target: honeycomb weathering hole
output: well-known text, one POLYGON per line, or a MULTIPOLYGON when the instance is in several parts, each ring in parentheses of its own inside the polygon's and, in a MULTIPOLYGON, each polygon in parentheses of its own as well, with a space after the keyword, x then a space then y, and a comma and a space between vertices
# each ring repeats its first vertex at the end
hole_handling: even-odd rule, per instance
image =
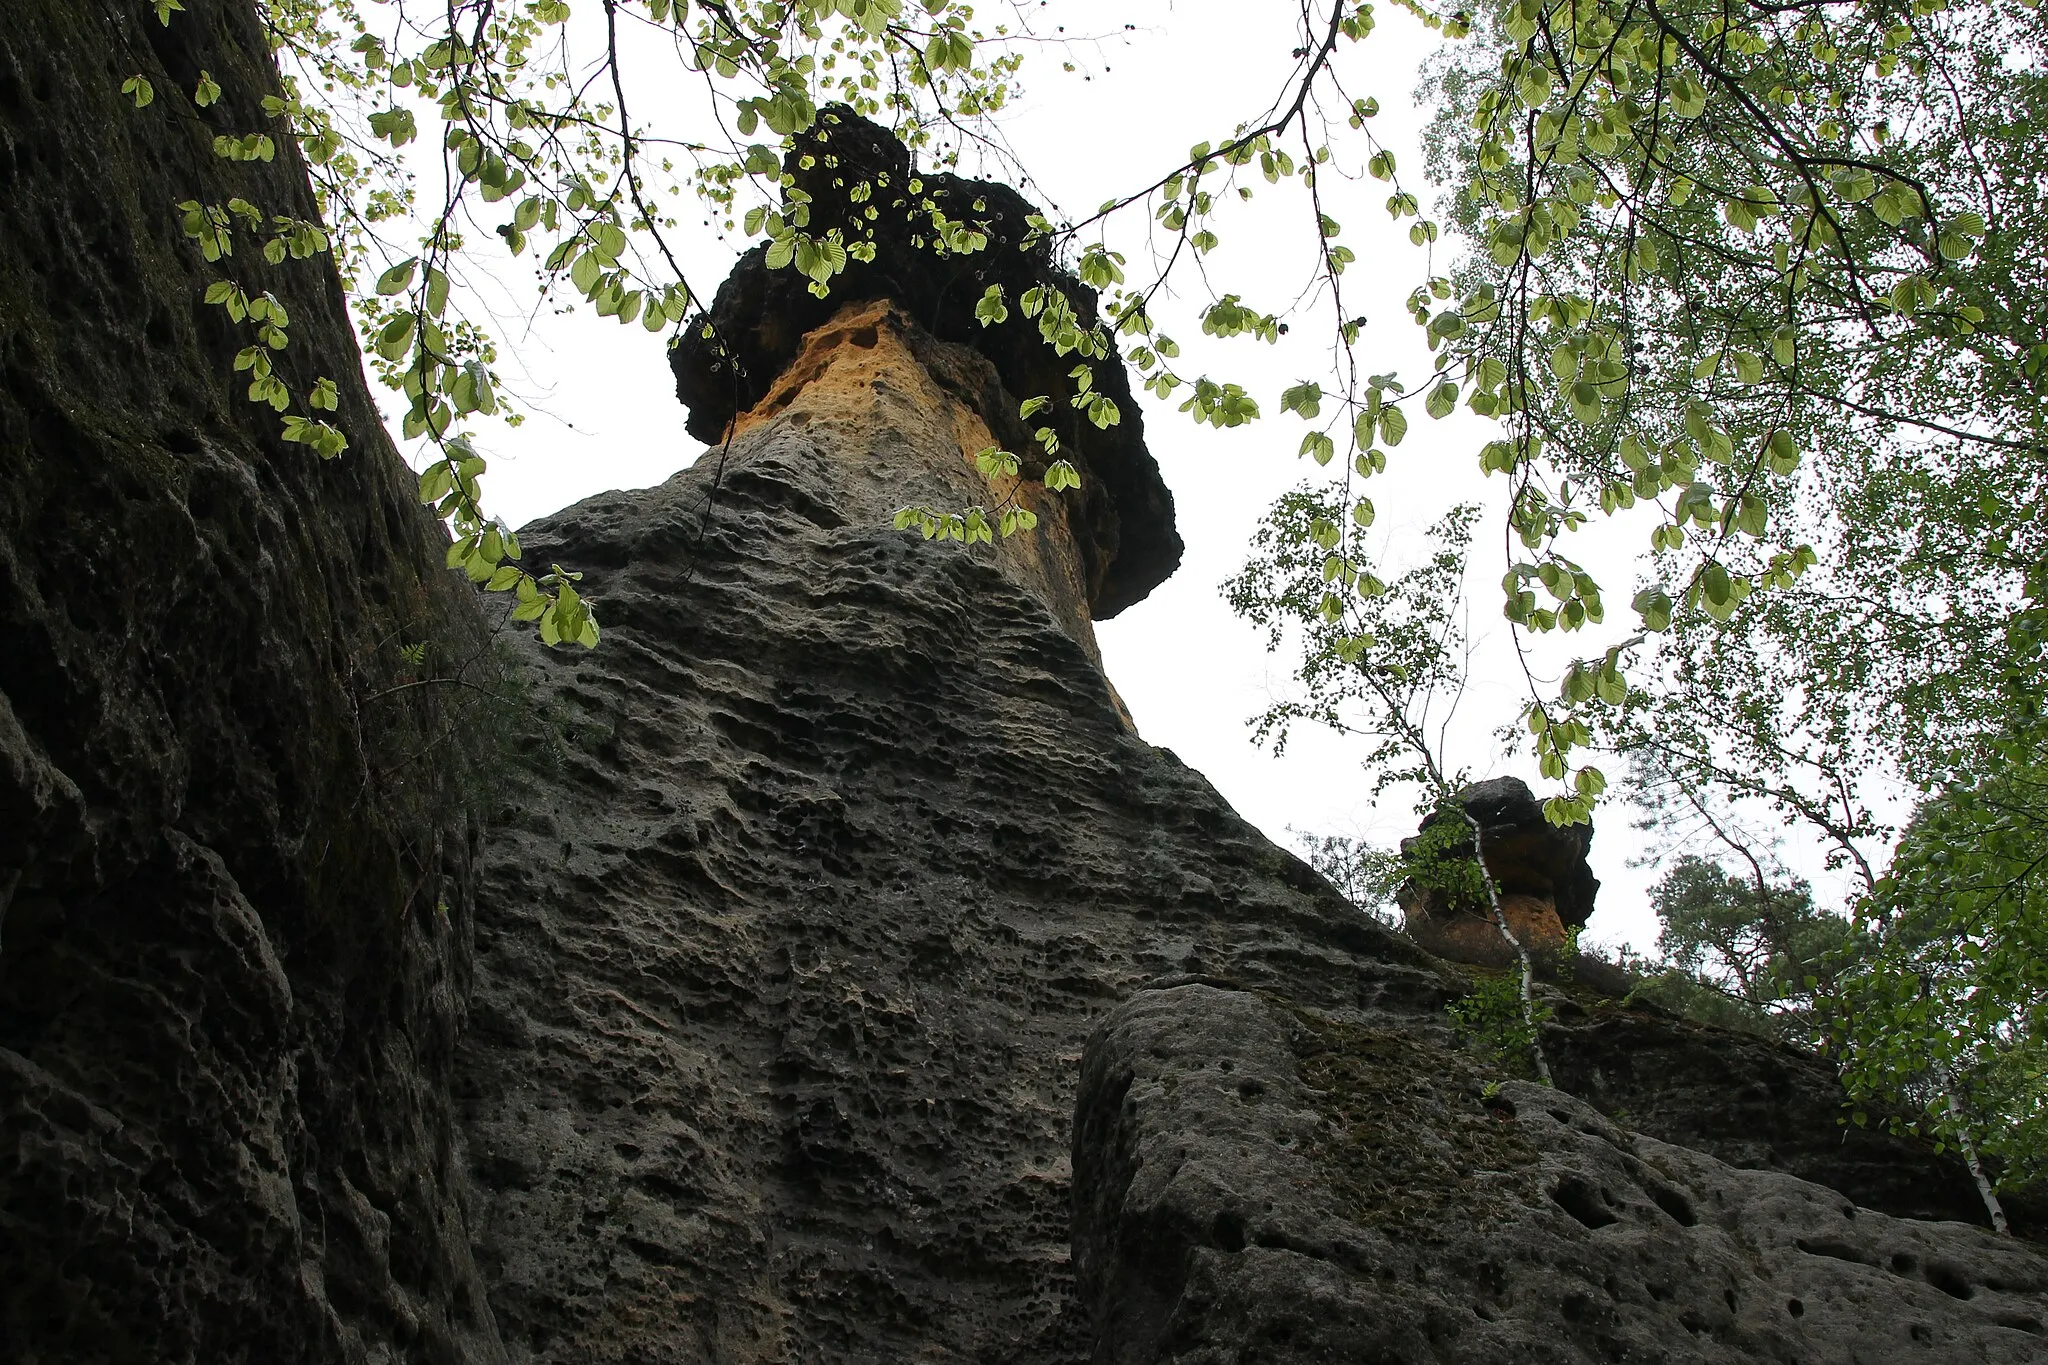
POLYGON ((1608 1206, 1604 1195, 1582 1178, 1573 1175, 1561 1181, 1551 1192, 1551 1197, 1558 1206, 1589 1229, 1596 1229, 1616 1223, 1620 1219, 1608 1206))

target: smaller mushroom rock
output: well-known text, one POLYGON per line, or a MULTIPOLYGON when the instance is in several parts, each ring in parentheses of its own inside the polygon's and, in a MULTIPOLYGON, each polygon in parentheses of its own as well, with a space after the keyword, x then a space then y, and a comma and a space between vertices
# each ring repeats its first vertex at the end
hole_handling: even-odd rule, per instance
MULTIPOLYGON (((1593 832, 1590 824, 1554 826, 1545 819, 1541 803, 1526 784, 1517 778, 1498 778, 1466 786, 1456 800, 1479 826, 1484 865, 1498 889, 1502 915, 1517 939, 1534 953, 1552 956, 1568 950, 1569 932, 1587 923, 1599 885, 1586 860, 1593 832)), ((1402 842, 1401 850, 1414 872, 1397 894, 1412 939, 1438 956, 1481 965, 1506 967, 1516 959, 1514 949, 1502 936, 1480 889, 1432 870, 1474 855, 1470 826, 1450 811, 1440 811, 1425 818, 1417 835, 1402 842), (1453 822, 1453 829, 1431 836, 1445 822, 1453 822)))

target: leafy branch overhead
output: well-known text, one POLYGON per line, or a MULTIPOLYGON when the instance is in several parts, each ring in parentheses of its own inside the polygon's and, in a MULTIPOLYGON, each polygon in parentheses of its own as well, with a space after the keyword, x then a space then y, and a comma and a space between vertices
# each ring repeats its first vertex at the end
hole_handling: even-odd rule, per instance
MULTIPOLYGON (((2028 144, 1987 116, 2033 80, 2025 64, 1984 59, 2038 45, 2028 0, 1794 6, 1525 0, 1451 12, 1402 5, 1448 41, 1430 164, 1454 189, 1435 220, 1372 129, 1379 101, 1349 92, 1343 54, 1375 30, 1372 8, 1353 0, 1301 11, 1294 69, 1267 115, 1192 144, 1186 157, 1072 224, 1037 223, 1106 303, 1091 327, 1056 283, 980 301, 985 325, 1021 309, 1057 351, 1091 361, 1120 348, 1148 390, 1204 425, 1246 427, 1267 410, 1240 381, 1175 369, 1179 349, 1154 316, 1182 278, 1207 297, 1191 313, 1205 337, 1272 342, 1314 313, 1270 308, 1191 274, 1224 246, 1232 204, 1282 189, 1297 199, 1338 369, 1288 389, 1274 406, 1310 424, 1300 448, 1348 480, 1373 477, 1419 413, 1443 419, 1461 407, 1502 425, 1477 453, 1481 469, 1503 476, 1520 555, 1505 566, 1503 608, 1519 632, 1604 629, 1608 595, 1566 540, 1592 523, 1646 512, 1660 579, 1632 596, 1636 626, 1531 704, 1531 734, 1544 771, 1571 782, 1552 814, 1571 819, 1592 800, 1579 751, 1611 731, 1642 642, 1694 614, 1727 622, 1753 597, 1797 584, 1819 554, 1795 515, 1815 448, 1939 438, 2036 453, 2042 351, 2033 292, 2001 287, 2038 266, 2015 241, 2028 144), (1357 372, 1351 354, 1363 322, 1344 307, 1345 271, 1357 260, 1318 185, 1331 175, 1388 181, 1387 212, 1425 253, 1411 307, 1436 360, 1420 381, 1357 372), (1165 235, 1142 272, 1098 236, 1110 219, 1141 212, 1165 235), (1446 231, 1479 249, 1447 272, 1433 265, 1446 231)), ((991 249, 984 225, 941 209, 917 184, 844 186, 864 212, 820 232, 784 161, 828 97, 893 120, 913 150, 967 141, 1013 98, 1025 50, 1039 37, 1023 11, 989 29, 953 0, 809 0, 756 6, 647 0, 498 5, 383 5, 401 22, 377 26, 342 0, 268 0, 261 7, 287 77, 264 101, 265 126, 220 131, 222 157, 268 159, 289 135, 310 164, 344 272, 378 281, 356 295, 383 377, 408 400, 402 426, 453 470, 446 443, 470 419, 502 412, 490 333, 461 314, 463 263, 482 250, 536 251, 545 290, 656 332, 679 324, 695 300, 669 235, 686 189, 820 293, 875 245, 861 226, 895 203, 926 219, 916 249, 961 258, 991 249), (626 52, 658 44, 707 92, 700 123, 661 130, 635 120, 626 52), (383 259, 388 225, 426 223, 418 247, 383 259)), ((292 252, 326 246, 236 206, 189 203, 186 230, 220 257, 258 224, 292 252)), ((1119 420, 1082 365, 1067 398, 1099 427, 1119 420)), ((324 415, 295 413, 294 436, 330 454, 342 438, 324 415)), ((487 519, 472 498, 448 509, 458 535, 479 548, 487 519)), ((1353 519, 1334 548, 1349 584, 1367 580, 1353 519)), ((219 87, 204 75, 189 100, 218 114, 219 87)), ((160 104, 140 75, 122 87, 139 109, 160 104)))
MULTIPOLYGON (((449 559, 486 587, 516 594, 515 619, 536 620, 546 641, 596 642, 597 623, 562 572, 536 574, 520 566, 517 539, 485 512, 475 419, 520 417, 502 397, 495 344, 465 278, 485 250, 537 256, 544 297, 566 293, 601 315, 657 333, 679 326, 696 300, 669 237, 686 186, 718 213, 733 213, 744 185, 785 186, 780 150, 755 135, 787 142, 811 125, 827 92, 869 112, 896 110, 914 144, 927 143, 916 117, 973 116, 1003 107, 1018 57, 981 47, 966 7, 937 2, 910 16, 896 0, 818 0, 766 6, 603 0, 579 27, 564 0, 509 7, 481 1, 360 7, 348 0, 258 0, 283 76, 278 90, 261 93, 261 126, 220 128, 213 147, 224 160, 270 162, 288 137, 310 170, 326 227, 275 216, 245 199, 181 204, 184 229, 208 261, 231 266, 237 243, 258 239, 269 263, 331 253, 350 287, 376 373, 404 400, 400 434, 426 448, 420 496, 448 520, 456 540, 449 559), (706 81, 705 128, 737 130, 712 140, 671 136, 634 121, 622 52, 667 43, 679 73, 706 81), (594 40, 600 80, 585 80, 585 58, 594 40)), ((236 364, 250 375, 250 397, 280 413, 284 437, 332 458, 349 444, 331 417, 338 389, 328 380, 297 396, 270 357, 287 343, 285 303, 224 277, 207 296, 257 333, 236 364)), ((120 85, 136 111, 224 122, 221 87, 203 71, 193 91, 166 93, 139 73, 120 85)), ((798 223, 776 216, 778 262, 812 277, 820 293, 850 257, 846 244, 803 237, 798 223)), ((151 0, 158 23, 181 22, 178 0, 151 0)), ((947 243, 972 250, 972 228, 953 226, 947 243)))

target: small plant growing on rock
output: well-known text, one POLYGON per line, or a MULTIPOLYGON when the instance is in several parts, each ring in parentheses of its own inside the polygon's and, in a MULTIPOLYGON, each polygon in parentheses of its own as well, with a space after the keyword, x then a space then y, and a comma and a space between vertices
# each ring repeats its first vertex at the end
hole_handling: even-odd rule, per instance
POLYGON ((1374 845, 1361 838, 1332 834, 1324 836, 1289 828, 1298 837, 1301 855, 1357 909, 1397 932, 1402 929, 1402 917, 1395 900, 1399 887, 1410 876, 1407 863, 1396 850, 1374 845))
POLYGON ((1544 1079, 1538 1033, 1542 1025, 1552 1017, 1549 1006, 1539 1001, 1525 1001, 1515 978, 1506 976, 1484 976, 1477 979, 1470 993, 1447 1008, 1460 1042, 1497 1067, 1524 1078, 1544 1079))
POLYGON ((1435 812, 1445 818, 1426 823, 1414 838, 1404 844, 1402 860, 1409 882, 1441 894, 1448 902, 1471 905, 1487 905, 1490 898, 1484 875, 1473 852, 1472 831, 1462 806, 1448 794, 1438 801, 1435 812))

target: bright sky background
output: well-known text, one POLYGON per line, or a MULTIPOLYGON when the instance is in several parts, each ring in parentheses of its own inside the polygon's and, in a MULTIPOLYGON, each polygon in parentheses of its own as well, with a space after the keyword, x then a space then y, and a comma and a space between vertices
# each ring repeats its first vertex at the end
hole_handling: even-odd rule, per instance
MULTIPOLYGON (((1228 612, 1217 586, 1241 566, 1251 534, 1272 500, 1317 470, 1294 453, 1305 428, 1276 404, 1282 387, 1331 372, 1326 329, 1304 325, 1273 348, 1245 339, 1205 345, 1185 302, 1153 310, 1186 349, 1176 369, 1238 380, 1260 400, 1264 419, 1229 433, 1194 425, 1170 403, 1145 398, 1148 442, 1174 492, 1188 553, 1179 573, 1144 602, 1098 628, 1108 670, 1144 735, 1201 771, 1242 814, 1283 845, 1299 845, 1294 831, 1355 835, 1390 844, 1415 828, 1412 804, 1395 793, 1374 804, 1356 745, 1319 731, 1300 731, 1283 759, 1253 744, 1247 721, 1288 688, 1290 659, 1266 654, 1260 634, 1228 612)), ((1010 146, 1034 178, 1025 191, 1069 220, 1181 163, 1196 140, 1222 141, 1239 121, 1261 115, 1293 69, 1291 7, 1230 0, 1110 3, 1039 5, 1032 19, 1041 36, 1112 35, 1048 48, 1026 60, 1026 97, 999 118, 1010 146)), ((507 381, 532 414, 521 429, 481 428, 477 443, 492 459, 486 497, 497 514, 516 526, 600 491, 659 483, 702 452, 684 433, 661 337, 580 311, 521 320, 529 291, 506 290, 507 381)), ((1360 350, 1368 371, 1401 371, 1412 384, 1428 373, 1427 352, 1403 302, 1429 265, 1382 207, 1389 188, 1351 164, 1358 186, 1324 177, 1325 201, 1360 260, 1345 277, 1349 310, 1370 319, 1360 350)), ((1422 549, 1420 530, 1459 499, 1496 503, 1473 458, 1489 427, 1466 413, 1435 423, 1418 413, 1388 472, 1368 489, 1380 512, 1374 545, 1394 568, 1422 549)), ((1503 753, 1493 733, 1526 696, 1497 606, 1502 524, 1492 516, 1475 543, 1471 598, 1479 653, 1447 759, 1479 776, 1534 773, 1526 753, 1503 753)), ((1285 184, 1220 221, 1221 246, 1206 262, 1215 286, 1281 312, 1307 283, 1304 236, 1289 224, 1307 208, 1285 184)), ((1389 5, 1378 32, 1341 55, 1350 94, 1378 96, 1383 111, 1373 126, 1428 209, 1414 90, 1435 36, 1389 5)), ((1592 861, 1604 884, 1590 938, 1651 948, 1657 931, 1643 892, 1656 873, 1627 866, 1642 842, 1623 806, 1602 809, 1592 861)), ((692 221, 685 263, 698 290, 714 287, 741 246, 692 221)), ((1584 555, 1601 579, 1618 626, 1635 585, 1626 554, 1584 555)), ((1108 240, 1142 266, 1144 218, 1134 211, 1108 240)), ((1622 532, 1629 544, 1648 541, 1649 521, 1622 532)), ((640 106, 635 120, 661 129, 659 113, 640 106)), ((523 284, 510 263, 501 280, 523 284)))

